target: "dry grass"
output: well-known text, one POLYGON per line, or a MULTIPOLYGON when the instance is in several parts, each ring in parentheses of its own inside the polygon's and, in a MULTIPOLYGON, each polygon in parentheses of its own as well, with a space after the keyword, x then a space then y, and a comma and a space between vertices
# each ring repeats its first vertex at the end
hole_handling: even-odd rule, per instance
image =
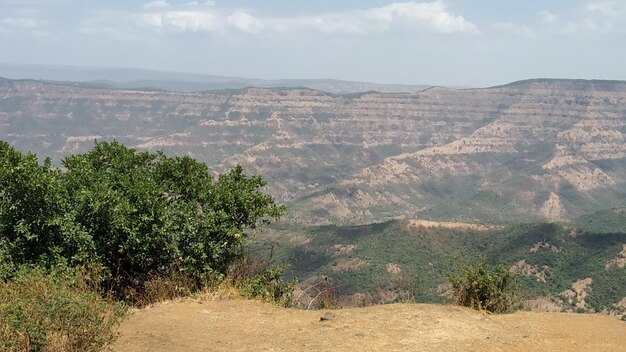
POLYGON ((12 280, 0 284, 0 351, 47 351, 51 352, 98 351, 105 347, 115 339, 114 329, 124 315, 126 309, 123 305, 102 298, 99 293, 93 291, 91 286, 93 283, 84 272, 76 274, 64 273, 52 275, 36 270, 22 271, 12 280))
POLYGON ((226 300, 186 300, 135 311, 121 326, 119 339, 113 347, 115 351, 133 352, 186 351, 358 351, 592 351, 622 351, 625 334, 624 322, 601 315, 521 312, 503 315, 487 315, 464 307, 420 304, 397 304, 333 310, 334 319, 326 322, 319 321, 324 312, 281 308, 274 305, 255 301, 230 299, 226 300))

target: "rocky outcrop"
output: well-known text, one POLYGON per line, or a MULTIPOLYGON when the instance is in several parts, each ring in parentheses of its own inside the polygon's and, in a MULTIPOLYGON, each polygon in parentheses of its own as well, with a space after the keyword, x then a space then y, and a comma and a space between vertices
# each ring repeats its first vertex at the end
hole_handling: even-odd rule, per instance
POLYGON ((558 253, 562 250, 561 249, 547 242, 542 241, 532 245, 534 246, 529 249, 530 253, 536 253, 543 249, 548 250, 549 250, 554 253, 558 253))
POLYGON ((626 244, 623 244, 623 248, 621 252, 614 258, 610 260, 605 263, 605 267, 606 269, 610 269, 612 267, 624 268, 626 265, 626 244))
POLYGON ((562 220, 566 218, 566 210, 559 196, 555 193, 551 192, 548 198, 540 210, 540 214, 546 219, 554 221, 562 220))
POLYGON ((534 278, 537 282, 541 282, 545 283, 549 269, 547 266, 543 265, 544 266, 530 264, 526 263, 526 260, 520 260, 514 264, 511 268, 513 270, 520 273, 525 276, 530 278, 534 278))
POLYGON ((588 278, 580 280, 573 283, 570 289, 564 291, 560 293, 566 303, 575 307, 579 309, 587 309, 587 304, 585 300, 592 290, 591 286, 593 282, 593 278, 588 278))

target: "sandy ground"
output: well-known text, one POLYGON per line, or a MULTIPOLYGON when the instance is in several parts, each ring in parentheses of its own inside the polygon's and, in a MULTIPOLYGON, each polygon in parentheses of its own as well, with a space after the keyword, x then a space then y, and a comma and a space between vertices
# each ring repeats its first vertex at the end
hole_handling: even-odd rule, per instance
POLYGON ((308 311, 280 308, 259 302, 239 300, 186 300, 162 304, 146 309, 133 311, 130 316, 120 327, 120 337, 113 347, 114 351, 350 351, 609 351, 626 351, 626 323, 606 316, 574 314, 521 312, 504 315, 485 315, 462 307, 419 304, 398 304, 334 310, 335 319, 321 322, 319 318, 327 311, 308 311))

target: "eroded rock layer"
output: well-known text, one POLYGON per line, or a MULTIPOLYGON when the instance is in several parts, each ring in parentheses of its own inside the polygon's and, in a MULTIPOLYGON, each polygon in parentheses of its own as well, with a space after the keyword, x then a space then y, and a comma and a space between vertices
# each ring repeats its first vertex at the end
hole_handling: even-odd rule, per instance
POLYGON ((626 82, 608 81, 536 80, 483 89, 457 89, 433 88, 417 93, 369 93, 353 96, 332 95, 306 89, 255 89, 198 93, 181 93, 157 91, 90 89, 76 85, 4 80, 0 84, 0 137, 22 150, 29 150, 56 158, 90 149, 94 140, 116 139, 132 147, 193 156, 209 163, 217 172, 240 163, 250 172, 259 173, 268 178, 270 191, 283 202, 291 204, 289 218, 312 223, 332 222, 361 223, 408 216, 471 221, 541 218, 560 220, 594 210, 623 205, 626 193, 626 82))

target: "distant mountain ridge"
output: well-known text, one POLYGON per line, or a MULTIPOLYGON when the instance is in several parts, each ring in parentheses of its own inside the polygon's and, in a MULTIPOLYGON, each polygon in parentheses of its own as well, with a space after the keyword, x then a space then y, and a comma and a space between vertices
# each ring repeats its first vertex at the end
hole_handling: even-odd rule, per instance
POLYGON ((362 224, 403 217, 497 223, 543 219, 558 221, 609 208, 626 206, 626 82, 536 79, 483 89, 456 89, 437 87, 414 93, 382 93, 370 92, 347 95, 335 95, 305 88, 253 88, 191 93, 151 90, 108 89, 69 83, 62 84, 27 80, 5 80, 0 83, 0 137, 21 149, 55 157, 85 151, 97 140, 116 139, 137 149, 162 149, 169 153, 192 155, 210 164, 217 172, 241 163, 249 172, 259 173, 269 180, 269 189, 280 201, 289 204, 288 218, 293 221, 316 224, 327 223, 362 224))
POLYGON ((307 88, 337 94, 355 93, 371 91, 386 92, 415 92, 423 90, 431 86, 424 85, 381 84, 366 82, 356 82, 332 79, 289 79, 271 80, 176 72, 167 72, 141 69, 68 66, 23 65, 0 63, 0 76, 15 79, 27 79, 53 81, 83 82, 90 85, 105 88, 134 89, 156 89, 183 92, 194 92, 227 89, 240 89, 252 87, 267 88, 277 88, 281 87, 292 88, 307 88))

